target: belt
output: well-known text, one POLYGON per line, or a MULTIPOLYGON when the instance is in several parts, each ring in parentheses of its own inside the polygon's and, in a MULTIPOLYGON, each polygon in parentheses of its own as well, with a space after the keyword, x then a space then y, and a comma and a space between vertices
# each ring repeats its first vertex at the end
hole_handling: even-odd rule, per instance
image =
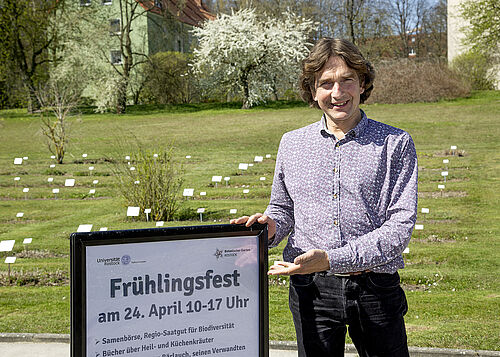
POLYGON ((345 273, 332 273, 326 272, 326 276, 346 277, 350 277, 357 276, 367 273, 371 272, 371 270, 364 270, 366 271, 361 271, 345 273))

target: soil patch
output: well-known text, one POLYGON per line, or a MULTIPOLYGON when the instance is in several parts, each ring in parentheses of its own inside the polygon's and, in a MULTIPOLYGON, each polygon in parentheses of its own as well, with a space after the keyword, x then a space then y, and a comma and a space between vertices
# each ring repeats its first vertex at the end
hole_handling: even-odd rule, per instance
POLYGON ((453 191, 433 192, 420 192, 422 191, 418 192, 418 197, 425 198, 439 198, 444 197, 448 198, 449 197, 465 197, 468 195, 466 191, 453 191))

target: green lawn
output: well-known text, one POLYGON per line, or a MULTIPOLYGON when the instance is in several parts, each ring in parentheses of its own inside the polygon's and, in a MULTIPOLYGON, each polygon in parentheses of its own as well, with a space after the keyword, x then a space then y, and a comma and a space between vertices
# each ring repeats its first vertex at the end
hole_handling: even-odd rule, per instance
MULTIPOLYGON (((0 110, 0 240, 15 239, 16 263, 11 266, 12 276, 21 276, 19 283, 31 281, 27 277, 40 278, 45 286, 6 286, 7 265, 2 262, 8 253, 0 253, 0 332, 36 332, 69 333, 69 286, 60 284, 69 277, 69 235, 82 223, 93 224, 94 228, 121 229, 155 227, 153 222, 127 220, 125 204, 119 196, 108 158, 125 159, 119 155, 131 154, 138 140, 152 151, 173 142, 176 157, 182 162, 185 172, 183 188, 195 188, 195 197, 182 203, 183 208, 206 207, 205 222, 227 222, 232 216, 228 210, 235 207, 240 215, 264 210, 268 201, 277 148, 282 134, 318 120, 321 113, 301 105, 288 103, 239 111, 236 105, 218 105, 133 108, 124 116, 87 113, 71 119, 71 142, 64 164, 49 168, 52 161, 41 134, 39 117, 24 114, 23 110, 0 110), (271 154, 271 158, 256 164, 243 174, 238 169, 238 163, 252 163, 254 156, 271 154), (212 175, 231 176, 230 185, 212 186, 212 175), (76 187, 63 187, 65 178, 76 178, 76 187), (21 166, 13 165, 14 157, 30 157, 21 166), (23 238, 33 237, 32 245, 23 247, 23 238), (56 200, 51 191, 54 187, 61 188, 56 200), (88 194, 97 179, 95 196, 88 194), (93 176, 89 175, 88 166, 94 166, 93 176), (23 218, 15 218, 18 212, 24 212, 23 218), (198 196, 200 191, 208 192, 205 197, 198 196), (28 194, 22 192, 25 187, 31 188, 28 194), (54 177, 54 183, 47 182, 48 177, 54 177), (249 194, 242 193, 248 185, 249 194)), ((427 104, 385 105, 363 105, 369 117, 408 130, 415 142, 419 159, 419 208, 430 208, 430 214, 419 214, 418 224, 424 224, 424 230, 415 231, 401 276, 410 306, 406 319, 410 346, 417 346, 500 350, 499 236, 500 102, 500 92, 475 92, 471 98, 427 104), (436 186, 441 184, 444 158, 449 159, 446 188, 442 193, 436 186), (457 145, 460 155, 450 155, 450 145, 457 145)), ((291 340, 295 338, 288 306, 287 279, 273 279, 270 284, 270 337, 274 340, 291 340)), ((282 245, 270 251, 270 261, 280 259, 282 245)), ((170 226, 201 224, 196 220, 165 223, 170 226)))

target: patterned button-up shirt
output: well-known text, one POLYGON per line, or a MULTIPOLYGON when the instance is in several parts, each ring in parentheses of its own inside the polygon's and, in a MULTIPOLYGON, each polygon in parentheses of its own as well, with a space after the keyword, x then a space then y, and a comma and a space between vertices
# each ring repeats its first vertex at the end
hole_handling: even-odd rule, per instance
POLYGON ((417 157, 413 141, 407 132, 370 119, 362 111, 362 118, 358 125, 347 133, 343 139, 338 140, 326 129, 325 118, 308 126, 284 134, 279 147, 270 202, 265 213, 276 221, 277 231, 271 246, 275 246, 288 235, 288 241, 283 253, 285 261, 293 262, 295 257, 311 249, 324 249, 328 254, 331 273, 344 273, 368 270, 381 273, 392 273, 404 267, 402 253, 409 243, 417 212, 417 157))

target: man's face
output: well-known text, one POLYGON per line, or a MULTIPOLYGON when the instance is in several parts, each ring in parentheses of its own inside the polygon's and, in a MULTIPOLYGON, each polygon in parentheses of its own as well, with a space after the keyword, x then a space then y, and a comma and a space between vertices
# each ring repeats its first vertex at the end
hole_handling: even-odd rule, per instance
POLYGON ((349 68, 342 58, 336 56, 330 58, 316 78, 314 97, 320 107, 330 120, 336 123, 341 124, 356 123, 360 116, 359 103, 360 105, 360 95, 365 90, 359 80, 357 73, 353 69, 349 68))

